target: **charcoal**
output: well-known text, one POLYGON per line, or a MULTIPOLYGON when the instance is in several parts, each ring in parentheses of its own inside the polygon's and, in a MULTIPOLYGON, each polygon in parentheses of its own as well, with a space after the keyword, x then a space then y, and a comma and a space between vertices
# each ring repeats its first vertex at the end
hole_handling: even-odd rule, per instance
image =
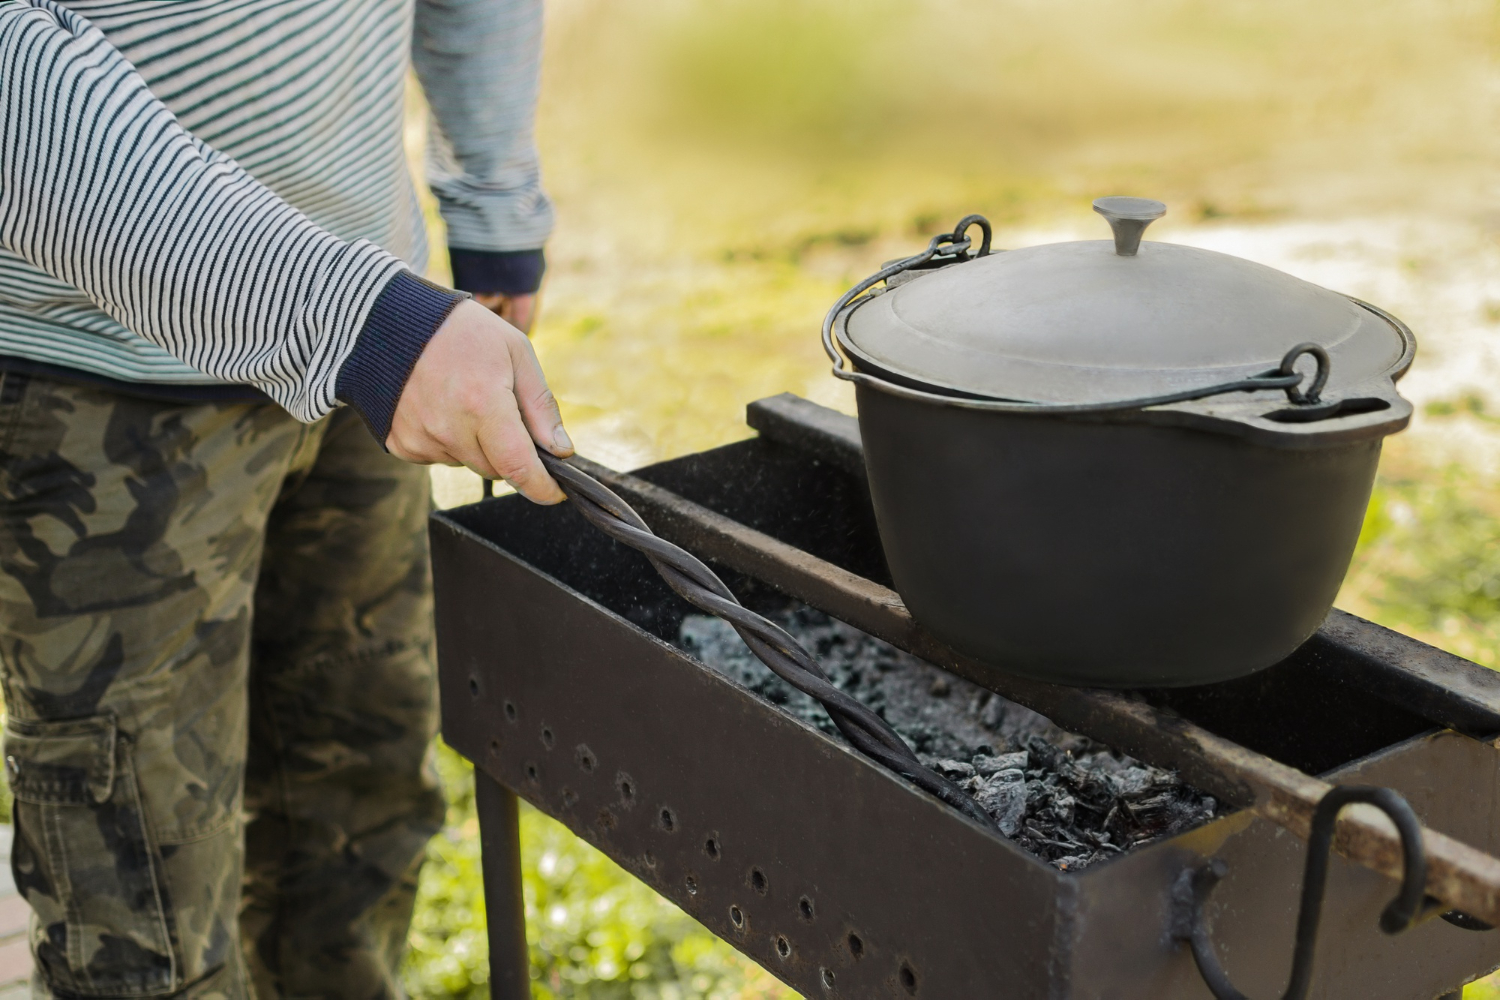
POLYGON ((978 783, 971 791, 979 805, 995 819, 1001 830, 1007 837, 1014 837, 1024 822, 1028 806, 1028 791, 1023 772, 1014 769, 995 772, 985 779, 977 779, 978 783))
POLYGON ((951 779, 959 781, 964 779, 973 778, 976 774, 976 764, 945 759, 937 761, 932 765, 933 769, 951 779))
POLYGON ((1003 771, 1014 770, 1025 771, 1029 766, 1029 752, 1023 751, 995 756, 984 754, 980 754, 972 759, 972 766, 980 775, 987 776, 1003 771))
POLYGON ((980 723, 987 729, 997 731, 1003 727, 1006 721, 1006 709, 1010 703, 1007 700, 988 692, 984 692, 990 697, 983 699, 979 715, 980 723))
MULTIPOLYGON (((813 652, 834 684, 871 708, 892 725, 924 763, 960 784, 996 822, 1003 835, 1060 870, 1077 871, 1148 843, 1189 830, 1216 816, 1216 800, 1181 781, 1175 773, 1139 762, 1090 739, 1064 731, 1041 716, 810 608, 795 606, 772 618, 813 652)), ((759 661, 724 621, 694 614, 682 622, 677 645, 766 700, 836 739, 843 739, 819 703, 786 684, 759 661)))

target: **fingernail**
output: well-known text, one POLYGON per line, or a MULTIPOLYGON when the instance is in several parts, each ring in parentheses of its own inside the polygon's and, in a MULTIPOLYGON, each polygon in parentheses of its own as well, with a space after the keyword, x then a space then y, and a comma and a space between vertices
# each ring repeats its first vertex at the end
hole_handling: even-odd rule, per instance
POLYGON ((560 422, 554 429, 553 441, 555 448, 566 451, 570 451, 574 450, 574 445, 564 427, 560 422))

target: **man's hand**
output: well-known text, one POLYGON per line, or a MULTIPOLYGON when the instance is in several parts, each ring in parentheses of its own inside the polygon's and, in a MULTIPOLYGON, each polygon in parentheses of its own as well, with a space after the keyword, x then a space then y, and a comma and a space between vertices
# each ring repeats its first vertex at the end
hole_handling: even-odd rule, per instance
POLYGON ((574 449, 528 338, 520 331, 477 302, 465 301, 457 306, 423 350, 400 397, 386 444, 391 453, 412 463, 462 465, 489 479, 503 479, 535 503, 551 504, 566 499, 562 491, 541 465, 533 441, 559 457, 571 455, 574 449))
POLYGON ((515 295, 507 295, 506 294, 474 294, 475 301, 495 313, 525 334, 530 335, 536 316, 538 295, 534 293, 515 295))

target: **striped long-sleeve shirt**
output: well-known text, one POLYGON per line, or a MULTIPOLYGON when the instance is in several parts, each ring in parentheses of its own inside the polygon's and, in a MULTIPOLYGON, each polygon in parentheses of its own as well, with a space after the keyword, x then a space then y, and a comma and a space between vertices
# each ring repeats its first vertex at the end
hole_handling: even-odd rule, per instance
POLYGON ((303 420, 316 419, 342 399, 357 406, 381 437, 411 366, 457 297, 415 277, 426 261, 422 220, 405 166, 402 139, 404 82, 412 54, 434 112, 433 179, 456 253, 470 271, 526 269, 551 227, 551 209, 541 189, 531 132, 541 19, 539 0, 0 0, 0 366, 32 364, 145 386, 202 386, 205 392, 260 390, 303 420))

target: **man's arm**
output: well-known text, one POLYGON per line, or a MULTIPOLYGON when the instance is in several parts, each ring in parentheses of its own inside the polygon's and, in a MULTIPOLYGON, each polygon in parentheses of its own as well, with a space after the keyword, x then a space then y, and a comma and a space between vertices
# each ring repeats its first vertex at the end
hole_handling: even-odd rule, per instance
POLYGON ((191 136, 152 94, 128 60, 87 20, 49 0, 0 0, 0 245, 77 288, 122 324, 210 376, 258 386, 300 420, 316 420, 342 399, 357 406, 380 440, 391 441, 396 425, 422 448, 392 449, 413 460, 469 464, 482 474, 506 477, 534 499, 552 502, 562 496, 535 456, 531 438, 560 453, 570 449, 541 373, 518 331, 487 313, 477 320, 457 295, 414 277, 392 256, 367 241, 345 242, 316 226, 224 156, 191 136), (447 348, 462 343, 468 354, 465 370, 447 348), (497 380, 477 387, 473 371, 484 371, 497 380), (425 350, 441 338, 444 350, 425 350))
POLYGON ((539 79, 543 14, 542 0, 417 0, 412 57, 433 114, 428 153, 428 181, 438 200, 446 223, 455 286, 474 293, 481 302, 513 311, 501 313, 524 329, 530 321, 528 297, 537 292, 545 265, 542 248, 553 224, 552 207, 542 187, 534 136, 534 118, 539 79))

